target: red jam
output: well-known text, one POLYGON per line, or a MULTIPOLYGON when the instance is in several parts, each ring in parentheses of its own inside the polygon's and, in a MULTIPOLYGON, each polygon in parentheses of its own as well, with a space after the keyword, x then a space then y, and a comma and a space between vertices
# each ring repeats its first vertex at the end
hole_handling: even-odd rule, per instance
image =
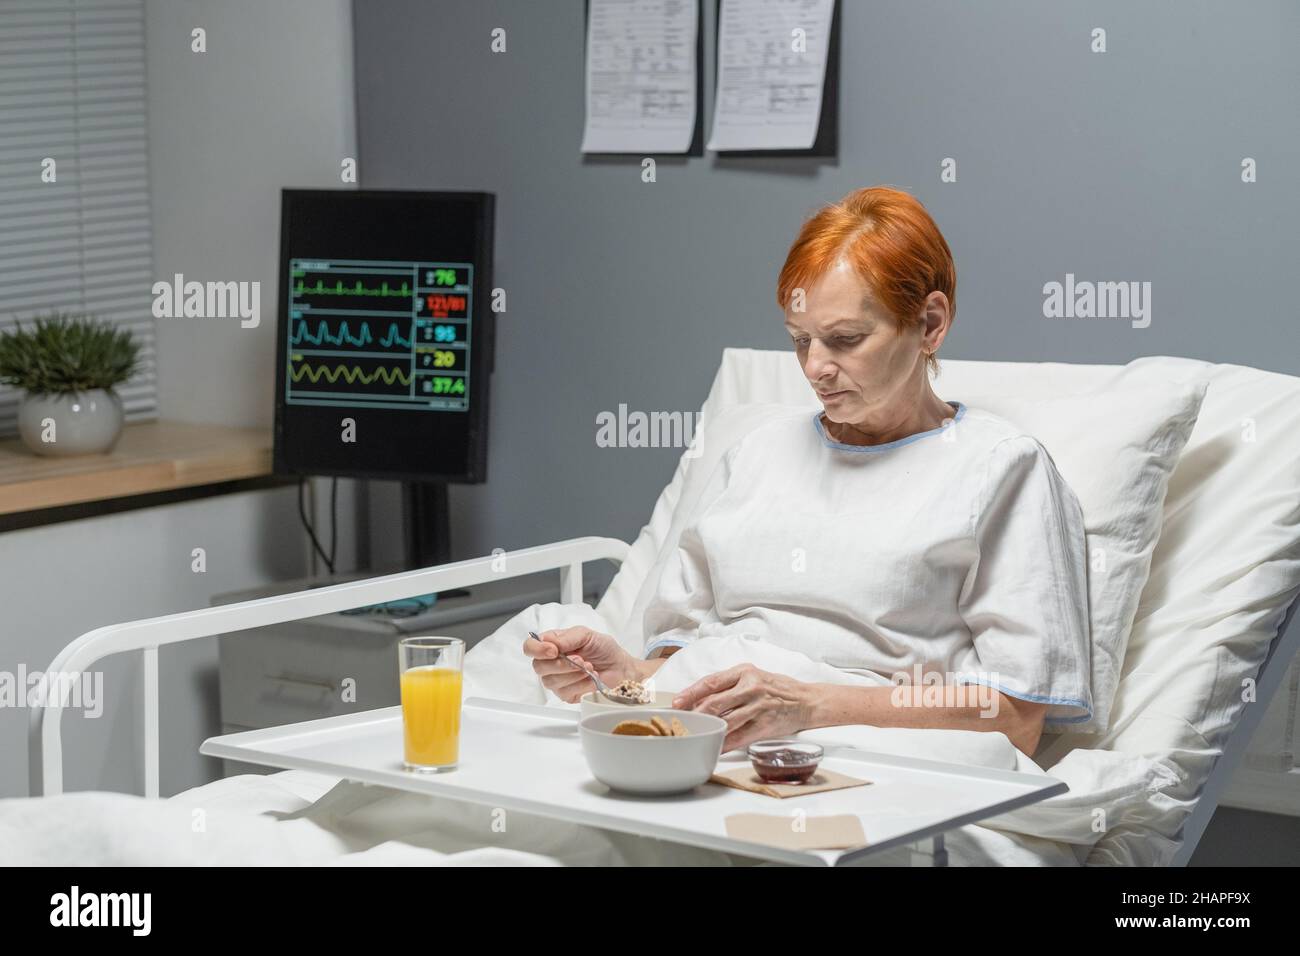
POLYGON ((810 779, 816 771, 819 761, 809 753, 793 749, 782 749, 767 752, 751 758, 751 764, 761 780, 767 783, 785 783, 796 784, 803 783, 810 779))

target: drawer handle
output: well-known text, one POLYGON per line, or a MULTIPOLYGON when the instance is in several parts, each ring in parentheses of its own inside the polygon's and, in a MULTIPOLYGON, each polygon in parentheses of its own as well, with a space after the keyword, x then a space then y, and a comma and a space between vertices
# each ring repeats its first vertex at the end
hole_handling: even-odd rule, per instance
POLYGON ((323 680, 285 676, 278 676, 268 675, 268 679, 283 684, 303 686, 308 686, 331 692, 334 690, 334 686, 331 682, 323 680))

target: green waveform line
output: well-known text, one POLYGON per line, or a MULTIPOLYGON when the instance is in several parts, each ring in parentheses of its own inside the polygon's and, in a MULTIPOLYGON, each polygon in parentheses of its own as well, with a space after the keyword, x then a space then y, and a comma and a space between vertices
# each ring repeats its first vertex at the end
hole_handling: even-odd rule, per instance
POLYGON ((388 369, 379 367, 373 374, 368 374, 363 370, 355 366, 313 367, 304 364, 290 370, 293 382, 301 381, 305 377, 314 385, 324 378, 332 385, 342 378, 349 384, 361 383, 367 385, 379 380, 388 385, 398 384, 409 385, 411 378, 399 368, 388 369))
MULTIPOLYGON (((368 320, 362 320, 362 331, 359 336, 352 334, 347 321, 342 322, 336 335, 332 335, 329 331, 327 322, 323 320, 319 323, 317 333, 313 336, 306 321, 302 319, 296 327, 290 345, 300 345, 304 340, 318 346, 323 342, 338 345, 345 341, 354 346, 366 345, 373 341, 368 320)), ((379 344, 385 347, 390 347, 396 343, 408 348, 411 342, 400 334, 398 323, 390 323, 387 333, 379 344)))
POLYGON ((400 290, 389 290, 387 282, 382 282, 380 289, 370 289, 363 286, 359 279, 352 289, 346 289, 340 279, 333 288, 326 288, 323 280, 319 280, 314 287, 306 287, 304 280, 300 280, 295 287, 295 296, 308 295, 350 295, 388 297, 411 297, 410 288, 406 282, 402 283, 400 290))

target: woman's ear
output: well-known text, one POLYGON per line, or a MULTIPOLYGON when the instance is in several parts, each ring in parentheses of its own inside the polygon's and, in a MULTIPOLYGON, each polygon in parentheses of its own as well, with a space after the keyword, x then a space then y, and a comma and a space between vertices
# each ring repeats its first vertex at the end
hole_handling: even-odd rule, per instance
POLYGON ((951 324, 951 312, 947 297, 943 292, 935 290, 927 297, 922 314, 925 343, 922 348, 930 355, 938 350, 951 324))

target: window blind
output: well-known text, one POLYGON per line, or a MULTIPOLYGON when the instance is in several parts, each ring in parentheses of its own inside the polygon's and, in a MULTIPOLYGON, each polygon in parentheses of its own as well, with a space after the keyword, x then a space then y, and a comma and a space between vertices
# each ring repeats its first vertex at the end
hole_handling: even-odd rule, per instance
MULTIPOLYGON (((147 155, 148 148, 144 0, 0 0, 0 330, 56 310, 88 313, 130 331, 141 347, 139 368, 132 380, 116 387, 130 421, 157 417, 154 321, 151 311, 152 251, 147 155), (43 163, 54 160, 55 182, 43 181, 43 163)), ((0 385, 0 435, 14 435, 21 390, 0 385)))

